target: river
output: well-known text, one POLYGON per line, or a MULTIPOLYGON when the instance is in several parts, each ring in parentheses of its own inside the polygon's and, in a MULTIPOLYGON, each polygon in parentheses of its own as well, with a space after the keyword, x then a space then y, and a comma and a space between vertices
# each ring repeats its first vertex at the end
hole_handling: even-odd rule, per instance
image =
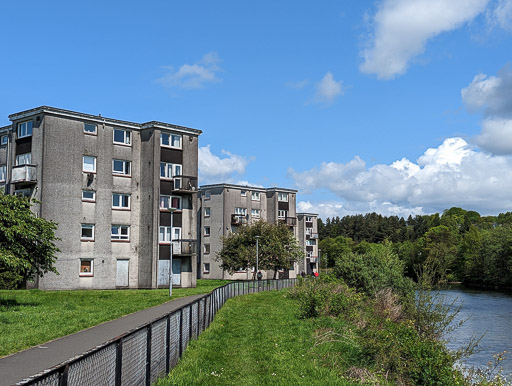
POLYGON ((508 350, 507 359, 502 361, 503 373, 508 380, 512 380, 512 292, 505 292, 474 290, 465 288, 461 286, 454 286, 440 292, 446 296, 447 302, 455 298, 463 304, 456 320, 466 320, 464 324, 449 335, 448 349, 456 349, 470 340, 472 336, 483 336, 475 353, 464 361, 465 366, 485 367, 488 362, 493 360, 493 355, 508 350))

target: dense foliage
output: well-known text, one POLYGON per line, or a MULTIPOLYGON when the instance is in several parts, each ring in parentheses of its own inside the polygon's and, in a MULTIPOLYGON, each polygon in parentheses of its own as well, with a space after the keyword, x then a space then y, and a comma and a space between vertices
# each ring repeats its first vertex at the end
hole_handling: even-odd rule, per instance
POLYGON ((217 254, 217 259, 221 264, 222 268, 231 273, 242 268, 256 267, 256 237, 259 236, 258 247, 259 247, 258 254, 259 259, 258 266, 260 270, 274 270, 274 279, 279 269, 289 269, 295 261, 303 257, 304 253, 293 234, 285 224, 271 224, 263 221, 259 221, 249 226, 242 226, 238 231, 223 238, 223 249, 217 254))
POLYGON ((0 288, 9 289, 19 288, 26 280, 33 280, 38 276, 42 276, 48 272, 58 273, 54 266, 58 249, 55 244, 56 238, 55 233, 57 226, 54 222, 48 221, 42 218, 38 218, 30 211, 31 201, 26 198, 10 195, 0 194, 0 288))
POLYGON ((512 213, 508 212, 497 216, 481 216, 476 212, 453 207, 441 214, 409 216, 407 220, 394 216, 386 217, 375 213, 329 219, 324 222, 319 221, 320 246, 323 257, 322 262, 333 268, 337 259, 341 257, 348 258, 351 252, 360 253, 374 244, 391 243, 393 250, 404 264, 408 276, 416 279, 427 267, 437 282, 450 281, 459 281, 469 285, 488 286, 506 288, 512 288, 512 213))

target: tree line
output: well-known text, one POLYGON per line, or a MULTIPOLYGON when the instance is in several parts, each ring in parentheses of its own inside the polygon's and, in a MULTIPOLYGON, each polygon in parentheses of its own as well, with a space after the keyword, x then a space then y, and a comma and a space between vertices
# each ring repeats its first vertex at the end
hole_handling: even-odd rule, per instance
POLYGON ((388 244, 404 263, 406 275, 415 279, 425 270, 429 271, 437 281, 459 281, 467 285, 507 288, 512 288, 512 212, 501 213, 497 216, 481 216, 477 211, 468 211, 461 208, 453 207, 440 214, 410 216, 406 219, 395 216, 386 217, 376 213, 332 218, 328 218, 324 221, 319 220, 319 235, 323 258, 322 263, 334 268, 336 260, 351 253, 364 254, 370 252, 372 244, 388 244))

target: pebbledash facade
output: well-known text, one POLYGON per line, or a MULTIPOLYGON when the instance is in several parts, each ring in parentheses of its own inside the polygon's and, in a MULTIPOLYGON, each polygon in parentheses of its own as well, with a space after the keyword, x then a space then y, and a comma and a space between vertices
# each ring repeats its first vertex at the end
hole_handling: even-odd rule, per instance
MULTIPOLYGON (((280 188, 265 188, 245 186, 230 184, 202 185, 199 189, 198 197, 200 212, 198 216, 198 237, 200 241, 198 255, 198 277, 206 279, 221 279, 244 280, 252 279, 252 269, 246 269, 230 274, 222 269, 215 256, 222 248, 222 237, 234 232, 240 227, 262 220, 272 223, 281 222, 287 224, 304 250, 304 259, 296 263, 288 270, 279 271, 279 278, 296 278, 302 271, 309 273, 317 270, 318 252, 317 227, 316 222, 317 216, 313 214, 304 215, 296 212, 296 190, 280 188), (313 234, 312 238, 307 232, 313 234)), ((273 277, 273 272, 266 272, 262 271, 264 279, 273 277)))
POLYGON ((42 289, 68 289, 153 288, 168 286, 171 240, 173 245, 173 285, 184 287, 196 286, 197 246, 197 197, 198 143, 199 130, 154 121, 141 124, 43 106, 9 115, 12 125, 0 128, 0 183, 7 194, 20 194, 37 199, 41 203, 32 207, 37 216, 56 222, 59 251, 55 265, 60 275, 47 274, 33 285, 42 289))

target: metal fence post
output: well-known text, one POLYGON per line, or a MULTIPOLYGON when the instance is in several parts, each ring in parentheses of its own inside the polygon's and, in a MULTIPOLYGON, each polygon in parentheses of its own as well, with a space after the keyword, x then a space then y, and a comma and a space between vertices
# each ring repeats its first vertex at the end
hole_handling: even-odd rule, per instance
POLYGON ((181 358, 183 350, 183 312, 183 308, 181 308, 180 311, 180 325, 179 330, 180 334, 179 339, 179 358, 181 358))
POLYGON ((189 307, 189 342, 192 338, 192 304, 190 304, 189 307))
POLYGON ((68 384, 68 376, 69 364, 66 364, 59 378, 59 386, 67 386, 68 384))
POLYGON ((166 343, 165 347, 166 351, 166 374, 168 374, 170 370, 170 314, 167 314, 166 323, 166 343))
POLYGON ((149 386, 151 385, 151 379, 150 381, 151 375, 151 341, 152 325, 150 324, 147 329, 147 333, 146 337, 147 341, 147 345, 146 364, 146 385, 149 386))
POLYGON ((116 354, 115 375, 115 385, 117 386, 121 386, 122 374, 122 345, 123 339, 120 339, 117 344, 116 349, 116 354))

